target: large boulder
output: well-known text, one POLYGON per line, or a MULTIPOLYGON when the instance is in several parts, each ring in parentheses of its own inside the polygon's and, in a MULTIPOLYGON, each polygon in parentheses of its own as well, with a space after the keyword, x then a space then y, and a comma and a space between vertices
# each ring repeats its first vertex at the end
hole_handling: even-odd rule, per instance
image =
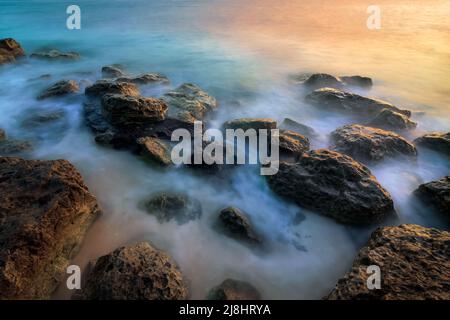
POLYGON ((121 247, 112 252, 97 259, 94 265, 87 275, 86 283, 81 292, 76 298, 87 300, 184 300, 188 298, 188 290, 181 273, 178 267, 171 257, 162 251, 155 248, 145 241, 137 244, 128 246, 121 247))
POLYGON ((279 195, 295 201, 300 206, 333 218, 341 223, 357 225, 368 224, 379 221, 386 216, 394 212, 393 200, 390 195, 377 181, 368 168, 348 156, 330 150, 323 149, 306 152, 302 154, 296 163, 280 162, 278 174, 267 176, 269 185, 273 191, 279 195))
POLYGON ((47 60, 77 60, 80 58, 80 54, 76 52, 62 52, 56 49, 49 49, 51 50, 46 50, 33 53, 29 56, 32 58, 47 60))
POLYGON ((0 65, 3 64, 12 62, 16 61, 16 59, 21 57, 25 55, 25 53, 23 49, 19 43, 15 40, 11 38, 3 38, 5 39, 0 39, 0 65))
POLYGON ((244 242, 248 244, 253 245, 259 244, 262 242, 259 236, 255 232, 251 224, 250 220, 246 214, 237 208, 233 207, 228 207, 220 211, 219 218, 219 222, 221 230, 228 236, 244 242))
POLYGON ((366 163, 373 163, 378 162, 387 158, 400 157, 415 157, 417 154, 416 148, 409 142, 394 132, 354 124, 341 127, 331 133, 332 149, 348 155, 359 161, 366 163))
POLYGON ((317 134, 314 129, 306 125, 300 123, 294 120, 289 118, 285 118, 281 124, 279 129, 294 131, 310 139, 313 138, 317 137, 317 134))
POLYGON ((424 147, 441 153, 445 155, 450 156, 450 132, 445 133, 437 132, 432 132, 424 135, 414 140, 415 145, 418 147, 424 147))
POLYGON ((71 93, 75 93, 79 91, 79 87, 78 83, 74 80, 61 80, 43 91, 38 97, 39 100, 54 97, 66 95, 71 93))
POLYGON ((257 289, 249 283, 242 281, 231 279, 227 279, 219 285, 211 289, 208 294, 207 297, 208 300, 260 300, 261 296, 257 289))
POLYGON ((119 82, 110 80, 100 80, 96 82, 91 86, 87 87, 85 90, 85 95, 92 97, 101 97, 106 94, 120 94, 132 96, 139 96, 140 94, 138 87, 135 84, 123 82, 119 82))
POLYGON ((390 109, 383 109, 377 116, 368 123, 368 126, 379 128, 387 130, 399 131, 416 129, 417 123, 411 120, 405 115, 394 111, 390 109))
POLYGON ((271 129, 276 129, 278 123, 274 120, 269 118, 239 118, 241 119, 236 119, 228 121, 223 124, 223 129, 232 129, 234 130, 241 129, 245 131, 249 129, 255 129, 257 134, 259 130, 267 130, 269 135, 271 129))
POLYGON ((140 154, 145 158, 162 166, 168 166, 172 164, 171 155, 171 146, 169 142, 158 138, 152 137, 142 137, 137 140, 137 144, 141 146, 140 154))
POLYGON ((364 118, 372 118, 379 114, 384 109, 388 109, 402 114, 410 118, 411 112, 407 110, 402 110, 387 102, 381 100, 365 97, 357 94, 330 88, 323 88, 314 91, 306 96, 306 101, 319 109, 343 113, 364 118))
POLYGON ((165 76, 161 74, 157 73, 145 73, 147 74, 143 74, 136 76, 124 77, 124 76, 117 78, 116 81, 123 82, 133 83, 138 85, 159 84, 168 84, 170 83, 169 79, 165 76))
POLYGON ((0 157, 0 192, 1 196, 0 213, 0 299, 48 299, 65 275, 67 266, 77 251, 88 228, 100 212, 95 198, 84 184, 81 176, 72 164, 65 160, 43 161, 0 157))
POLYGON ((450 253, 449 249, 450 233, 445 231, 413 225, 401 225, 397 227, 386 227, 378 229, 373 233, 366 246, 359 251, 351 269, 343 278, 339 280, 336 286, 326 298, 332 300, 439 300, 450 300, 450 253), (368 271, 368 266, 376 266, 380 267, 381 288, 369 290, 367 280, 373 273, 368 271))
POLYGON ((450 175, 448 175, 439 180, 426 183, 419 186, 414 192, 414 194, 424 201, 443 213, 450 217, 450 175))

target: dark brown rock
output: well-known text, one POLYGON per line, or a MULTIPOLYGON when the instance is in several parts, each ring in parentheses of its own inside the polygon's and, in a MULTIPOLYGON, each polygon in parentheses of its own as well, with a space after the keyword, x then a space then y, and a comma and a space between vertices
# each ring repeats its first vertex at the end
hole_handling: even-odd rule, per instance
POLYGON ((229 236, 236 239, 252 245, 261 244, 261 239, 255 233, 251 224, 250 220, 247 215, 237 208, 233 207, 228 207, 220 211, 219 218, 220 226, 224 233, 229 236))
POLYGON ((296 163, 280 162, 279 170, 277 174, 267 177, 269 185, 273 191, 282 196, 294 201, 300 206, 333 218, 339 222, 347 224, 369 224, 377 221, 394 212, 393 200, 390 195, 377 181, 368 168, 345 155, 325 149, 306 152, 302 154, 296 163))
POLYGON ((447 176, 439 180, 426 183, 419 186, 419 188, 414 191, 415 196, 416 195, 425 202, 429 204, 444 214, 450 217, 450 175, 447 176))
POLYGON ((171 147, 168 141, 164 141, 164 140, 152 137, 144 137, 138 139, 137 143, 141 146, 141 155, 153 162, 155 162, 163 166, 168 166, 173 164, 171 158, 171 147))
POLYGON ((250 284, 246 282, 232 279, 227 279, 219 285, 210 290, 207 297, 208 300, 260 300, 261 298, 260 294, 257 289, 250 284))
POLYGON ((86 284, 79 297, 84 300, 184 300, 188 298, 188 290, 178 267, 171 257, 162 251, 155 248, 145 241, 134 245, 121 247, 111 253, 101 257, 96 262, 92 269, 87 275, 86 284))
POLYGON ((450 156, 450 132, 445 133, 437 132, 426 133, 425 135, 414 140, 415 145, 418 147, 424 147, 441 153, 445 155, 450 156))
POLYGON ((354 124, 344 126, 336 130, 331 133, 331 141, 333 144, 331 148, 342 153, 346 154, 363 163, 372 163, 381 161, 387 158, 400 157, 400 156, 415 157, 417 154, 416 148, 409 142, 394 132, 354 124))
POLYGON ((25 53, 23 49, 19 43, 15 40, 11 38, 3 38, 5 39, 0 39, 0 66, 1 64, 10 63, 16 61, 16 59, 25 55, 25 53))
POLYGON ((50 111, 44 110, 36 110, 36 113, 28 116, 21 122, 21 126, 25 128, 31 129, 37 127, 44 126, 59 120, 65 117, 66 113, 65 111, 61 109, 61 110, 50 111))
POLYGON ((100 80, 96 82, 91 86, 87 87, 85 90, 85 95, 93 97, 100 97, 106 94, 120 94, 132 96, 139 96, 140 94, 139 90, 137 86, 131 83, 111 81, 109 80, 100 80))
POLYGON ((202 207, 200 202, 196 199, 190 197, 185 194, 169 192, 163 192, 153 196, 152 198, 144 203, 145 209, 151 214, 155 215, 159 222, 168 222, 173 219, 177 221, 178 224, 183 224, 200 218, 202 214, 202 207))
POLYGON ((406 130, 411 130, 417 127, 417 123, 411 120, 403 114, 394 111, 389 109, 383 109, 374 119, 367 124, 369 126, 379 128, 386 130, 394 130, 392 131, 399 130, 399 131, 406 130))
POLYGON ((295 156, 300 155, 305 152, 309 150, 310 146, 309 139, 302 135, 298 133, 292 131, 286 130, 281 130, 279 133, 279 148, 280 154, 291 156, 295 156))
POLYGON ((376 230, 372 235, 366 246, 361 249, 354 262, 352 268, 343 278, 339 280, 336 286, 326 298, 332 300, 439 300, 450 300, 450 252, 449 248, 450 238, 450 233, 445 231, 413 225, 401 225, 397 227, 386 227, 376 230), (367 268, 372 265, 379 266, 381 274, 381 288, 369 290, 367 284, 367 279, 373 273, 367 272, 367 268))
POLYGON ((65 275, 67 266, 75 254, 88 228, 100 212, 95 198, 84 184, 81 176, 75 168, 66 160, 45 161, 27 160, 16 158, 0 157, 0 192, 2 201, 0 203, 0 299, 48 299, 65 275))
POLYGON ((343 89, 344 85, 340 79, 334 76, 327 74, 322 73, 318 74, 313 74, 308 77, 302 84, 306 87, 311 90, 315 90, 321 88, 328 88, 343 89))
POLYGON ((54 97, 66 95, 71 93, 75 93, 79 91, 79 87, 76 81, 72 80, 63 80, 54 84, 50 87, 43 91, 38 97, 39 100, 54 97))
POLYGON ((101 71, 102 73, 102 77, 105 78, 116 78, 125 76, 125 72, 122 69, 120 65, 110 65, 108 66, 104 66, 101 71))
POLYGON ((241 119, 236 119, 228 121, 223 124, 223 129, 232 129, 234 130, 241 129, 245 131, 249 129, 253 129, 257 131, 263 129, 268 130, 269 135, 271 129, 276 129, 277 123, 275 120, 267 118, 239 118, 241 119))
POLYGON ((294 131, 303 135, 310 139, 318 136, 314 129, 306 125, 300 123, 296 121, 289 118, 285 118, 281 124, 279 129, 294 131))
POLYGON ((133 83, 138 85, 159 84, 168 84, 170 83, 169 79, 165 76, 157 73, 149 73, 145 74, 142 74, 137 76, 129 77, 121 77, 117 79, 117 81, 124 82, 133 83))
POLYGON ((366 77, 355 75, 357 76, 340 76, 339 78, 345 85, 354 87, 358 87, 364 89, 368 89, 372 88, 373 84, 372 79, 368 77, 366 77))
POLYGON ((17 155, 24 153, 30 152, 33 150, 33 146, 30 142, 22 140, 19 140, 8 138, 4 130, 0 129, 0 156, 4 156, 17 155))
POLYGON ((62 52, 56 49, 52 49, 50 50, 42 51, 33 53, 29 56, 32 58, 42 59, 47 60, 77 60, 80 58, 80 54, 75 52, 62 52))

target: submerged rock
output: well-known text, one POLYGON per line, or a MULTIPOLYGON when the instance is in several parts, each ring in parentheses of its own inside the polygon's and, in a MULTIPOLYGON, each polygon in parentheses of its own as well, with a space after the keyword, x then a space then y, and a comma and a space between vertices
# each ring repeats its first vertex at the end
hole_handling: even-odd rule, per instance
POLYGON ((128 246, 121 247, 112 252, 97 259, 94 266, 87 276, 86 283, 81 292, 79 298, 83 300, 183 300, 188 298, 188 290, 181 273, 178 267, 171 257, 164 252, 153 247, 148 242, 142 242, 137 244, 128 246))
POLYGON ((168 84, 170 83, 169 79, 165 76, 157 73, 149 73, 145 74, 142 74, 137 76, 129 77, 121 77, 115 80, 122 82, 133 83, 138 85, 157 84, 168 84))
POLYGON ((337 284, 331 293, 326 297, 330 300, 419 300, 450 300, 450 291, 448 285, 450 281, 450 253, 449 249, 450 233, 431 228, 427 228, 416 225, 401 225, 397 227, 388 227, 380 228, 373 233, 366 246, 359 251, 352 268, 337 284), (381 275, 381 288, 370 290, 367 285, 367 279, 374 273, 366 271, 371 264, 380 267, 381 275))
POLYGON ((243 241, 249 244, 253 245, 260 244, 262 241, 256 234, 253 230, 251 223, 247 215, 240 210, 234 207, 228 207, 220 211, 219 216, 220 226, 224 233, 229 236, 238 240, 243 241))
POLYGON ((407 110, 402 110, 387 102, 376 99, 364 97, 360 95, 330 88, 322 88, 314 91, 306 96, 306 101, 314 106, 323 110, 327 110, 349 114, 355 116, 372 118, 379 114, 384 109, 388 109, 402 114, 410 118, 411 112, 407 110))
POLYGON ((417 127, 417 123, 411 120, 405 115, 394 111, 389 109, 383 109, 375 118, 368 123, 368 126, 379 128, 387 130, 411 130, 417 127))
POLYGON ((232 279, 227 279, 219 285, 210 290, 207 297, 208 300, 260 300, 261 298, 260 294, 257 289, 250 284, 246 282, 232 279))
POLYGON ((339 78, 345 85, 349 86, 358 87, 364 89, 368 89, 372 88, 373 84, 373 82, 371 78, 357 75, 355 76, 340 76, 339 78))
POLYGON ((63 80, 54 84, 50 87, 43 91, 38 97, 39 100, 45 99, 47 98, 65 95, 72 93, 75 93, 79 91, 79 87, 76 81, 72 80, 63 80))
POLYGON ((355 87, 363 89, 369 89, 373 86, 372 78, 355 75, 357 76, 346 76, 336 77, 332 75, 323 73, 315 73, 317 74, 304 75, 297 77, 297 81, 304 86, 310 90, 314 90, 322 88, 332 88, 340 90, 350 87, 355 87))
POLYGON ((317 137, 317 134, 314 129, 306 125, 300 123, 296 121, 289 118, 285 118, 281 124, 279 129, 294 131, 311 139, 312 138, 317 137))
POLYGON ((414 191, 414 194, 424 201, 443 213, 450 217, 450 175, 447 176, 439 180, 426 183, 419 186, 419 188, 414 191))
POLYGON ((241 129, 245 131, 249 129, 253 129, 257 131, 263 129, 268 130, 269 135, 271 129, 276 129, 278 123, 274 120, 269 118, 239 118, 241 119, 236 119, 228 121, 223 124, 223 129, 232 129, 234 130, 241 129))
POLYGON ((414 140, 415 145, 419 147, 424 147, 441 153, 445 155, 450 156, 450 132, 445 133, 437 132, 426 133, 425 135, 414 140))
POLYGON ((49 60, 77 60, 80 58, 80 54, 75 52, 62 52, 56 49, 51 49, 51 50, 36 52, 31 54, 30 57, 33 58, 49 60))
POLYGON ((3 38, 5 39, 0 39, 0 65, 13 62, 18 58, 22 57, 26 54, 25 53, 23 49, 19 43, 15 40, 11 38, 3 38))
POLYGON ((67 160, 43 161, 14 158, 0 157, 0 192, 2 200, 0 204, 0 299, 48 299, 66 274, 66 268, 76 252, 88 228, 100 212, 95 198, 84 184, 81 175, 67 160))
POLYGON ((145 209, 150 213, 156 216, 159 222, 168 222, 173 219, 177 221, 178 224, 183 224, 200 218, 202 214, 202 209, 200 201, 181 193, 163 192, 154 196, 148 201, 144 202, 145 209))
POLYGON ((292 131, 286 130, 281 130, 279 134, 279 148, 280 154, 290 156, 295 156, 300 155, 305 152, 309 150, 310 146, 309 139, 302 135, 298 133, 292 131))
POLYGON ((388 158, 403 156, 411 157, 415 157, 417 154, 416 148, 409 142, 394 132, 354 124, 344 126, 336 130, 331 133, 331 141, 333 144, 332 149, 348 155, 359 161, 366 163, 378 162, 388 158))
POLYGON ((91 86, 87 87, 85 90, 85 95, 92 97, 100 97, 106 94, 120 94, 132 96, 139 96, 140 94, 139 90, 137 86, 131 83, 121 82, 106 80, 100 80, 96 82, 91 86))
POLYGON ((105 78, 116 78, 125 76, 125 73, 120 65, 111 65, 107 66, 103 66, 101 71, 102 73, 102 77, 105 78))
POLYGON ((137 143, 142 147, 140 152, 143 157, 159 164, 163 166, 168 166, 173 164, 171 158, 171 147, 168 141, 164 141, 164 140, 152 137, 143 137, 138 139, 137 143))
POLYGON ((296 163, 280 162, 279 170, 277 174, 267 177, 269 185, 273 191, 279 195, 295 201, 300 206, 333 218, 339 222, 347 224, 368 224, 379 221, 388 215, 394 213, 393 201, 390 195, 377 181, 368 168, 345 155, 324 149, 307 152, 301 155, 296 163))
POLYGON ((0 156, 4 156, 17 155, 23 153, 29 152, 33 150, 33 145, 29 142, 27 141, 11 139, 6 136, 6 132, 2 129, 0 129, 0 156))
POLYGON ((33 128, 43 126, 52 123, 61 119, 65 117, 66 113, 64 110, 46 111, 48 110, 36 110, 36 114, 33 114, 27 117, 21 123, 22 127, 27 128, 33 128))

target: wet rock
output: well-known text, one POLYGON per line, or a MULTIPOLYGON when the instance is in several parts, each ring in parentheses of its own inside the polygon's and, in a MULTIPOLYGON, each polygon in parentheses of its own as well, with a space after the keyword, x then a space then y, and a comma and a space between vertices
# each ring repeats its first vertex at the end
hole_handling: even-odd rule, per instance
POLYGON ((306 101, 319 109, 343 113, 366 118, 372 118, 379 114, 384 109, 388 109, 402 114, 410 118, 411 112, 407 110, 402 110, 387 102, 371 98, 364 97, 360 95, 347 92, 330 88, 322 88, 314 91, 306 96, 306 101))
POLYGON ((81 175, 67 160, 43 161, 14 158, 0 157, 0 192, 2 200, 0 206, 0 299, 48 299, 65 275, 67 266, 76 253, 79 246, 88 228, 100 212, 95 198, 84 184, 81 175))
POLYGON ((390 195, 377 181, 368 168, 345 155, 324 149, 307 152, 301 155, 296 163, 280 162, 279 173, 267 177, 269 185, 273 191, 279 195, 295 201, 300 206, 333 218, 339 222, 347 224, 369 224, 380 220, 394 212, 393 201, 390 195))
POLYGON ((261 298, 260 294, 257 289, 250 284, 246 282, 232 279, 227 279, 218 286, 210 290, 207 297, 208 300, 260 300, 261 298))
POLYGON ((351 269, 343 278, 339 280, 336 286, 326 298, 332 300, 427 300, 450 299, 450 291, 448 285, 450 281, 450 253, 449 249, 450 233, 431 228, 427 228, 416 225, 401 225, 397 227, 388 227, 380 228, 373 233, 366 246, 359 251, 351 269), (367 268, 372 265, 380 266, 381 275, 381 289, 368 290, 367 280, 373 273, 367 272, 367 268))
POLYGON ((154 196, 148 201, 144 202, 145 209, 150 213, 156 216, 156 217, 160 223, 167 222, 173 219, 179 224, 183 224, 200 218, 202 214, 202 209, 200 201, 181 193, 163 192, 154 196))
POLYGON ((33 114, 27 117, 22 121, 21 126, 25 128, 33 128, 43 126, 57 121, 65 117, 66 113, 64 110, 59 110, 51 111, 44 110, 40 111, 37 111, 36 114, 33 114))
POLYGON ((77 60, 80 58, 80 54, 75 52, 62 52, 56 49, 52 49, 50 50, 42 51, 33 53, 29 56, 32 58, 42 59, 47 60, 77 60))
POLYGON ((15 40, 11 38, 3 38, 5 39, 0 39, 0 65, 13 62, 17 60, 16 59, 21 57, 25 55, 25 53, 23 49, 19 43, 15 40))
POLYGON ((250 220, 247 215, 240 210, 234 207, 228 207, 220 211, 219 218, 220 226, 224 233, 229 236, 238 240, 243 241, 248 244, 255 245, 260 244, 262 241, 256 234, 253 230, 250 220))
POLYGON ((269 135, 271 129, 276 129, 277 123, 275 120, 267 118, 241 118, 239 119, 231 120, 224 123, 223 126, 224 129, 231 129, 235 130, 237 129, 241 129, 245 131, 249 129, 253 129, 257 131, 257 132, 262 129, 268 130, 269 135))
POLYGON ((132 96, 139 96, 140 94, 139 90, 137 86, 131 83, 121 82, 106 80, 100 80, 96 82, 91 86, 87 87, 85 90, 85 95, 92 97, 100 97, 106 94, 120 94, 132 96))
POLYGON ((30 152, 33 150, 33 146, 29 141, 6 138, 4 135, 2 139, 0 136, 0 156, 6 156, 17 155, 30 152))
POLYGON ((79 91, 79 87, 76 81, 72 80, 63 80, 54 84, 50 87, 43 91, 38 97, 39 100, 45 99, 47 98, 61 96, 66 95, 71 93, 75 93, 79 91))
POLYGON ((121 77, 116 80, 118 81, 131 83, 139 85, 158 84, 168 84, 170 83, 169 79, 165 76, 157 73, 149 73, 131 77, 121 77))
POLYGON ((367 124, 369 126, 379 128, 386 130, 411 130, 417 127, 417 123, 411 120, 403 114, 394 111, 389 109, 383 109, 374 119, 367 124))
POLYGON ((317 134, 314 129, 289 118, 285 118, 281 124, 279 129, 294 131, 311 139, 312 138, 317 137, 317 134))
POLYGON ((445 133, 437 132, 426 133, 425 135, 414 140, 415 145, 418 147, 424 147, 441 153, 445 155, 450 156, 450 132, 445 133))
POLYGON ((366 77, 355 75, 357 76, 342 76, 338 78, 346 85, 349 86, 358 87, 364 89, 368 89, 372 88, 373 84, 372 79, 368 77, 366 77))
POLYGON ((168 141, 164 141, 164 140, 152 137, 143 137, 138 139, 137 143, 141 146, 141 154, 143 157, 163 166, 168 166, 173 164, 171 158, 171 147, 168 141))
POLYGON ((412 144, 396 133, 379 129, 354 124, 341 127, 331 133, 332 149, 348 155, 359 161, 366 163, 373 163, 381 161, 387 158, 400 157, 414 157, 418 154, 413 144, 412 144))
POLYGON ((116 78, 125 76, 125 72, 122 69, 120 65, 110 65, 108 66, 104 66, 101 71, 102 73, 102 77, 105 78, 116 78))
POLYGON ((304 81, 302 83, 304 86, 311 90, 315 90, 321 88, 328 88, 343 89, 344 85, 340 79, 334 76, 328 74, 320 73, 318 74, 313 74, 311 75, 304 81))
POLYGON ((424 201, 424 202, 429 204, 441 212, 445 214, 450 217, 450 175, 447 176, 439 180, 426 183, 419 186, 419 188, 414 191, 414 194, 424 201))
POLYGON ((280 154, 291 156, 295 156, 300 155, 305 152, 309 150, 310 146, 309 139, 302 135, 298 133, 292 131, 286 130, 281 130, 279 136, 279 148, 280 154))
POLYGON ((155 248, 145 241, 137 244, 128 246, 121 247, 112 252, 97 259, 92 269, 87 275, 86 284, 79 297, 83 300, 183 300, 188 298, 188 290, 181 273, 178 267, 171 257, 164 252, 155 248))

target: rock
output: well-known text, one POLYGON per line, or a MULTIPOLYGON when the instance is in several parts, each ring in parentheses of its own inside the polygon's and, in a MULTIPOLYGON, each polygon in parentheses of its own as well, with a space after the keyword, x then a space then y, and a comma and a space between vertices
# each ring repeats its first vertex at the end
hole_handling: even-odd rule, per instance
POLYGON ((247 215, 240 210, 234 207, 228 207, 220 211, 219 218, 220 226, 224 233, 229 236, 238 240, 246 242, 247 244, 254 245, 260 244, 262 241, 256 234, 253 230, 251 223, 247 215))
POLYGON ((71 93, 75 93, 79 91, 79 87, 76 81, 72 80, 63 80, 54 84, 50 87, 43 91, 38 97, 39 100, 45 99, 47 98, 65 95, 71 93))
POLYGON ((411 120, 403 114, 394 111, 389 109, 383 109, 374 119, 367 124, 369 126, 383 129, 388 130, 411 130, 417 127, 417 123, 411 120))
POLYGON ((450 132, 444 133, 436 132, 426 133, 425 135, 414 140, 415 145, 418 147, 424 147, 441 153, 445 155, 450 156, 450 132))
POLYGON ((159 99, 139 97, 119 94, 108 94, 103 96, 102 101, 102 108, 104 117, 114 126, 132 126, 161 121, 165 119, 168 107, 164 101, 159 99))
POLYGON ((257 132, 262 129, 268 130, 269 135, 271 129, 276 129, 277 123, 275 120, 267 118, 241 118, 239 119, 231 120, 224 123, 223 126, 224 129, 232 129, 234 130, 241 129, 245 131, 249 129, 255 129, 257 132))
POLYGON ((334 76, 327 74, 320 73, 318 74, 313 74, 309 76, 306 80, 301 83, 306 87, 311 90, 315 90, 321 88, 328 88, 343 89, 344 85, 341 80, 334 76))
POLYGON ((280 162, 278 174, 266 177, 272 190, 279 195, 295 201, 300 206, 333 218, 341 223, 357 225, 368 224, 375 222, 394 212, 393 200, 390 195, 377 181, 368 168, 345 155, 324 149, 307 152, 301 155, 296 163, 280 162))
POLYGON ((295 156, 300 155, 305 152, 309 150, 310 146, 309 139, 302 135, 298 133, 292 131, 286 130, 281 130, 279 136, 279 148, 280 154, 291 156, 295 156))
POLYGON ((419 186, 419 188, 414 191, 414 194, 427 203, 431 205, 441 212, 445 214, 450 217, 450 175, 449 175, 439 180, 426 183, 419 186))
POLYGON ((345 85, 349 86, 358 87, 364 89, 368 89, 372 88, 373 84, 372 79, 368 77, 366 77, 355 75, 357 76, 340 76, 339 78, 345 85))
POLYGON ((100 97, 106 94, 120 94, 132 96, 139 96, 140 94, 139 90, 137 86, 131 83, 121 82, 106 80, 100 80, 96 82, 91 86, 87 87, 85 90, 85 95, 93 97, 100 97))
POLYGON ((116 80, 122 82, 133 83, 138 85, 157 84, 168 84, 170 83, 169 79, 165 76, 157 73, 150 73, 146 74, 142 74, 137 76, 131 77, 121 77, 116 80))
POLYGON ((172 219, 176 220, 178 224, 183 224, 200 218, 202 214, 201 202, 196 199, 191 198, 185 194, 168 192, 163 192, 154 196, 144 204, 145 208, 149 213, 154 214, 160 223, 172 221, 172 219))
POLYGON ((49 299, 51 294, 65 276, 67 267, 74 256, 88 228, 100 212, 95 198, 84 184, 81 176, 72 164, 65 160, 43 161, 0 157, 0 192, 2 200, 0 206, 0 299, 49 299))
POLYGON ((261 300, 260 292, 250 284, 246 282, 232 279, 227 279, 218 286, 211 289, 208 295, 207 299, 210 300, 261 300))
POLYGON ((65 117, 66 113, 64 110, 49 111, 45 110, 41 111, 39 110, 36 114, 28 116, 27 118, 22 121, 21 125, 25 128, 33 128, 38 127, 52 123, 61 119, 65 117))
POLYGON ((281 124, 279 129, 294 131, 311 139, 312 138, 317 137, 317 134, 314 129, 289 118, 285 118, 281 124))
POLYGON ((331 293, 326 297, 330 300, 401 300, 450 300, 450 294, 449 285, 450 281, 450 253, 449 249, 450 233, 445 231, 413 225, 399 225, 401 226, 379 228, 373 233, 366 246, 359 251, 352 268, 337 284, 331 293), (368 290, 367 279, 374 272, 367 272, 367 268, 372 265, 380 266, 381 275, 381 289, 368 290))
POLYGON ((101 71, 102 73, 102 77, 105 78, 116 78, 125 76, 125 72, 122 69, 120 65, 111 65, 109 66, 104 66, 101 71))
POLYGON ((19 43, 15 40, 11 38, 5 38, 0 40, 0 66, 1 64, 10 63, 16 61, 16 59, 21 57, 25 55, 25 53, 23 49, 19 43))
POLYGON ((154 248, 148 242, 142 242, 137 244, 128 246, 121 247, 110 253, 99 258, 87 276, 86 283, 79 297, 83 300, 183 300, 188 298, 188 290, 178 267, 171 257, 162 251, 154 248))
POLYGON ((146 158, 163 166, 168 166, 173 164, 171 158, 171 147, 169 142, 157 138, 151 137, 143 137, 138 139, 137 143, 141 146, 141 154, 146 158))
POLYGON ((80 58, 80 54, 75 52, 62 52, 56 49, 51 49, 51 50, 36 52, 31 54, 30 57, 33 58, 49 60, 77 60, 80 58))
POLYGON ((410 118, 411 112, 407 110, 402 110, 387 102, 375 99, 365 97, 355 94, 330 88, 322 88, 314 91, 306 96, 306 101, 314 106, 323 110, 327 110, 349 114, 353 116, 366 117, 372 118, 379 114, 384 109, 388 109, 402 114, 410 118))
POLYGON ((33 150, 33 146, 30 142, 22 140, 8 139, 4 138, 0 140, 0 156, 5 156, 16 155, 24 153, 30 152, 33 150))
POLYGON ((331 133, 332 149, 348 155, 355 159, 364 163, 373 163, 381 161, 387 158, 399 157, 404 156, 409 157, 413 157, 417 156, 416 147, 412 144, 396 133, 379 129, 354 124, 341 127, 331 133))
POLYGON ((215 98, 211 96, 201 89, 201 88, 194 84, 185 83, 176 89, 172 91, 165 93, 162 98, 167 104, 169 107, 168 117, 171 118, 178 119, 182 121, 202 120, 208 112, 214 111, 218 108, 218 104, 215 98))
POLYGON ((0 128, 0 141, 4 140, 5 138, 6 140, 6 134, 4 130, 0 128))

